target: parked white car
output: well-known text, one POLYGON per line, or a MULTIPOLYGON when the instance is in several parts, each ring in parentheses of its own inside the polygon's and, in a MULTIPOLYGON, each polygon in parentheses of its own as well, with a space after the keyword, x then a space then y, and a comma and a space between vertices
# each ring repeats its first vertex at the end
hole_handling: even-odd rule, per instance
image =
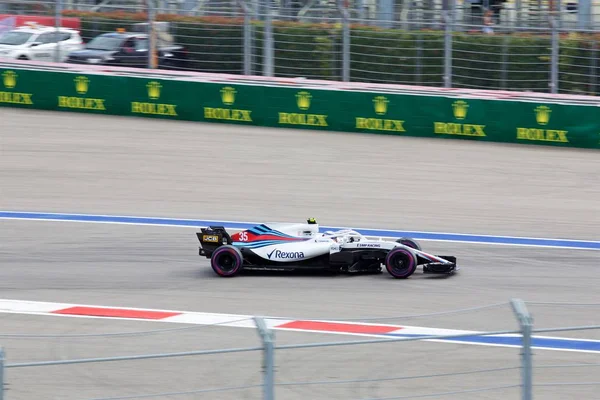
POLYGON ((70 52, 82 49, 84 47, 82 39, 78 31, 70 28, 59 28, 49 27, 32 24, 31 25, 16 28, 0 35, 0 59, 12 59, 23 60, 44 61, 49 62, 55 60, 58 45, 58 58, 59 62, 65 62, 70 52))

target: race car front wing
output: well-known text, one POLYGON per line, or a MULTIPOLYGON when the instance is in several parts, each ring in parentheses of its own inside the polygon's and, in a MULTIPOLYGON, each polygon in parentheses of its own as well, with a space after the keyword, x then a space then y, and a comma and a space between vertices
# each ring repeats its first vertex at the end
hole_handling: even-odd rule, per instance
POLYGON ((423 273, 436 274, 451 274, 460 269, 457 265, 455 256, 446 256, 439 255, 437 256, 451 262, 447 263, 436 262, 423 264, 423 273))

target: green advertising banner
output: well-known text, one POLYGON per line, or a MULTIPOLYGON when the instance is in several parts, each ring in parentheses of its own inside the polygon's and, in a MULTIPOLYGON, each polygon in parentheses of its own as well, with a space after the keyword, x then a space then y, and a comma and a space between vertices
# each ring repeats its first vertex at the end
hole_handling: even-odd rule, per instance
POLYGON ((223 85, 208 83, 158 79, 135 78, 129 78, 122 90, 129 95, 122 97, 126 103, 127 111, 123 114, 128 115, 197 121, 258 125, 264 125, 264 112, 261 113, 260 102, 263 96, 261 87, 238 85, 223 85))
POLYGON ((182 99, 178 90, 181 90, 180 82, 175 82, 166 80, 146 79, 133 78, 128 80, 124 89, 129 95, 122 100, 125 104, 125 115, 174 119, 181 119, 186 120, 193 116, 189 109, 183 104, 189 102, 189 99, 184 98, 182 99))
POLYGON ((196 98, 201 107, 201 120, 208 122, 218 122, 239 124, 246 125, 266 125, 265 112, 260 107, 260 101, 263 97, 263 88, 259 87, 240 85, 230 85, 208 84, 203 83, 195 85, 193 90, 200 94, 196 98))
POLYGON ((300 88, 205 82, 46 71, 1 69, 0 106, 82 112, 271 127, 386 134, 527 144, 535 144, 600 149, 600 106, 572 105, 489 99, 450 98, 450 97, 300 88))
POLYGON ((499 120, 498 129, 505 127, 512 143, 555 145, 568 147, 600 148, 600 107, 586 106, 576 106, 555 104, 533 103, 509 101, 505 102, 495 102, 490 105, 491 112, 495 114, 499 120))
POLYGON ((0 91, 0 105, 49 110, 58 110, 115 114, 124 114, 125 108, 123 99, 128 95, 123 89, 127 82, 127 78, 111 76, 32 71, 28 70, 0 70, 2 78, 2 87, 0 91))
POLYGON ((367 133, 375 133, 405 135, 415 136, 420 134, 415 128, 413 117, 414 113, 413 106, 413 102, 407 101, 402 97, 397 95, 391 96, 372 93, 348 93, 340 104, 340 113, 338 117, 340 120, 340 129, 346 131, 353 131, 367 133))
POLYGON ((39 72, 6 70, 0 70, 0 74, 2 79, 2 85, 0 88, 0 105, 4 106, 30 108, 43 108, 34 94, 41 83, 35 81, 43 78, 39 72))
POLYGON ((334 92, 321 90, 311 90, 269 87, 264 87, 263 106, 266 116, 266 125, 271 127, 311 129, 320 130, 339 130, 337 125, 339 122, 338 108, 334 103, 339 100, 338 94, 334 92))
POLYGON ((470 100, 452 99, 440 97, 427 97, 419 101, 420 109, 415 111, 419 119, 419 128, 433 136, 445 138, 459 138, 485 141, 488 140, 493 140, 499 136, 495 129, 497 122, 488 112, 485 102, 481 100, 470 100))

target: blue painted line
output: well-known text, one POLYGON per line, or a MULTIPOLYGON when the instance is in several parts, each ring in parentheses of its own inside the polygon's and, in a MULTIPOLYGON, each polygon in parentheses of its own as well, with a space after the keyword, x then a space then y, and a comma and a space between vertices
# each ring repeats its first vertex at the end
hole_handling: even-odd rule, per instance
MULTIPOLYGON (((596 352, 600 353, 600 341, 559 338, 546 338, 532 337, 532 348, 555 350, 568 350, 575 351, 596 352)), ((447 342, 456 342, 468 344, 482 344, 521 347, 522 343, 521 337, 505 336, 475 336, 466 336, 455 338, 441 339, 447 342)), ((427 335, 420 335, 400 334, 390 333, 383 336, 404 337, 424 337, 427 335)))
MULTIPOLYGON (((527 246, 595 250, 600 250, 600 241, 593 241, 562 239, 501 236, 432 232, 352 228, 366 236, 401 237, 406 236, 422 240, 487 244, 527 246)), ((204 227, 210 225, 222 225, 229 229, 248 229, 259 224, 246 222, 164 218, 78 214, 5 211, 0 211, 0 219, 43 220, 55 221, 126 224, 164 226, 199 227, 204 227)), ((321 226, 322 231, 331 230, 346 229, 346 227, 321 226)))

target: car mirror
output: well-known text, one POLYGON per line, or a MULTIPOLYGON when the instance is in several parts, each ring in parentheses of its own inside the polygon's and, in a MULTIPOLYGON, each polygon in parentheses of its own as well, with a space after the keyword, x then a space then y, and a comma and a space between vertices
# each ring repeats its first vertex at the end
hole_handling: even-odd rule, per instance
POLYGON ((40 42, 35 42, 31 43, 30 47, 34 47, 43 44, 40 42))

